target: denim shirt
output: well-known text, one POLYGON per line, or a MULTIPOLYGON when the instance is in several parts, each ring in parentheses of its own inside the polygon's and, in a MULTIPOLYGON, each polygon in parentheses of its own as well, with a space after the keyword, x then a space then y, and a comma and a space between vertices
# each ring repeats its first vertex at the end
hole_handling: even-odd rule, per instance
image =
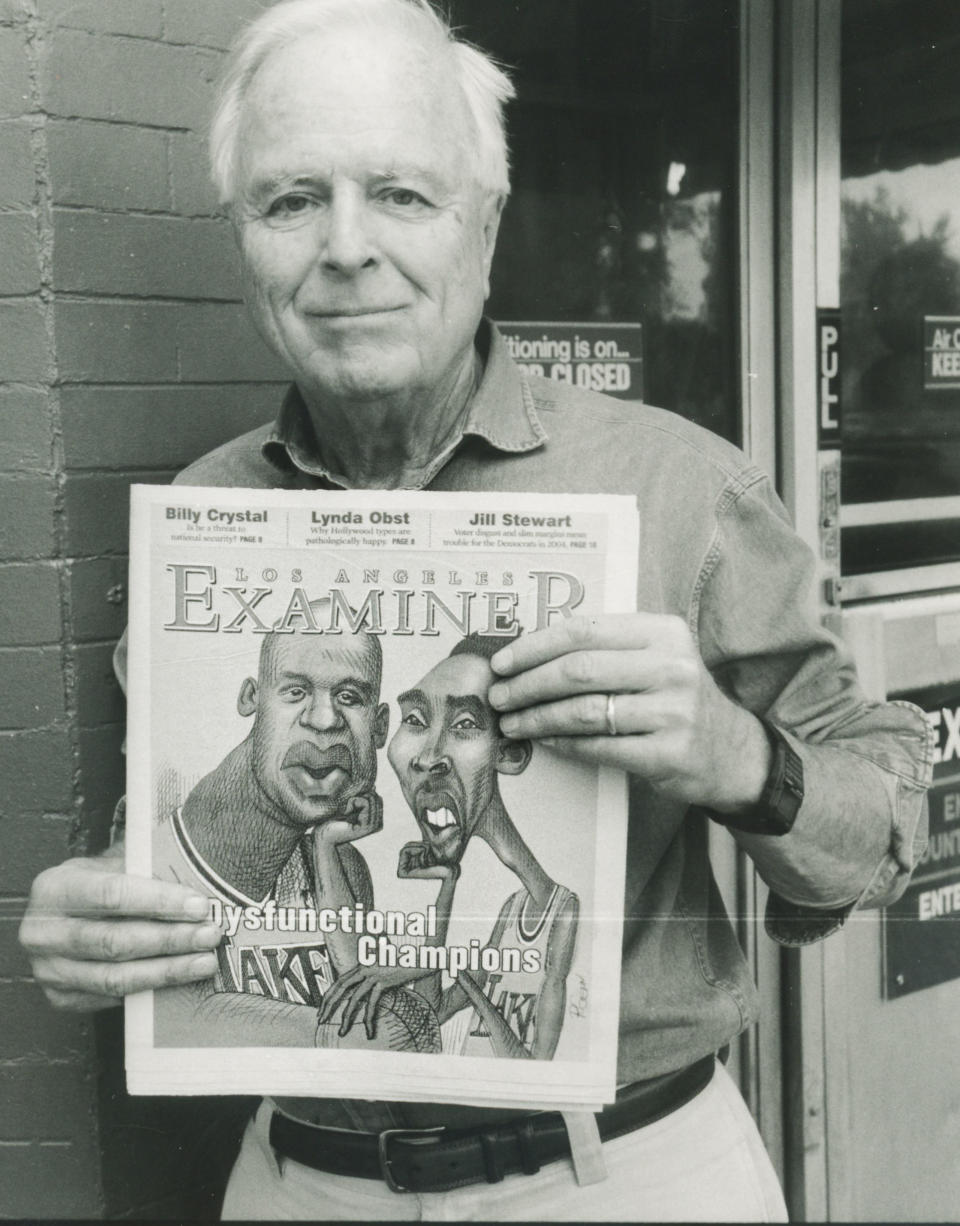
MULTIPOLYGON (((901 893, 925 843, 925 792, 933 759, 930 733, 922 713, 908 704, 868 702, 859 690, 850 658, 837 640, 818 625, 812 597, 813 556, 793 531, 767 477, 733 446, 672 413, 527 376, 514 364, 494 327, 485 324, 477 338, 485 370, 460 433, 424 470, 416 488, 465 491, 604 492, 635 495, 641 524, 637 609, 683 617, 717 683, 738 703, 781 727, 804 763, 805 796, 792 832, 779 838, 736 833, 771 890, 765 925, 772 938, 785 943, 809 942, 836 929, 854 907, 886 905, 901 893)), ((758 1018, 757 993, 710 869, 707 814, 659 795, 639 777, 631 779, 617 1080, 624 1083, 677 1069, 726 1044, 758 1018)), ((276 422, 234 440, 193 464, 176 479, 190 485, 337 489, 345 483, 323 465, 324 448, 296 388, 292 388, 276 422)), ((294 1115, 324 1123, 369 1128, 451 1122, 458 1109, 431 1105, 345 1104, 298 1099, 282 1104, 294 1115)))

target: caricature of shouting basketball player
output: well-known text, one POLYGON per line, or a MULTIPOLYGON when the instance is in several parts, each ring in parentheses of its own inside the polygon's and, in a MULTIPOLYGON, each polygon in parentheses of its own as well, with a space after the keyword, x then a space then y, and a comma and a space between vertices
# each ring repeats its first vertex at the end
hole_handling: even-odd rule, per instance
MULTIPOLYGON (((437 907, 439 944, 444 942, 460 865, 470 838, 483 838, 502 862, 519 878, 521 887, 504 902, 486 946, 495 948, 535 951, 538 970, 461 971, 439 1000, 438 1015, 441 1023, 469 1006, 474 1012, 461 1051, 470 1055, 490 1054, 551 1059, 560 1036, 565 1007, 566 983, 575 948, 579 906, 577 896, 551 878, 535 858, 508 813, 500 791, 500 777, 524 772, 533 752, 529 741, 504 738, 486 695, 494 678, 488 659, 505 644, 502 637, 471 634, 411 689, 399 695, 401 722, 389 745, 388 757, 421 832, 421 841, 403 847, 398 874, 403 877, 436 877, 442 881, 437 907)), ((378 997, 387 985, 413 984, 428 997, 438 987, 439 975, 407 970, 357 967, 338 982, 325 1002, 320 1017, 329 1019, 342 1003, 343 1025, 351 1024, 363 1007, 368 1032, 374 1032, 378 997)))

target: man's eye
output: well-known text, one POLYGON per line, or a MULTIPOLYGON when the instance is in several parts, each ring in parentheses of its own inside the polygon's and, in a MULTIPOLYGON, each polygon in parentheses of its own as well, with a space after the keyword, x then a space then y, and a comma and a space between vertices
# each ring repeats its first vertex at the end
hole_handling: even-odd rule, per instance
POLYGON ((288 686, 283 688, 280 692, 283 699, 290 702, 300 702, 306 695, 306 690, 301 686, 288 686))
POLYGON ((338 692, 336 696, 338 703, 342 706, 354 707, 362 704, 362 697, 357 691, 346 689, 338 692))
POLYGON ((392 188, 385 192, 383 198, 392 204, 405 208, 413 206, 424 206, 428 203, 423 196, 410 189, 392 188))
POLYGON ((271 203, 267 211, 267 217, 276 220, 285 220, 304 214, 309 208, 312 202, 308 196, 300 194, 288 194, 271 203))
POLYGON ((419 728, 425 728, 427 725, 425 719, 419 711, 412 710, 403 716, 401 722, 409 726, 419 728))
POLYGON ((455 719, 451 725, 454 731, 473 730, 478 729, 480 725, 473 715, 465 714, 455 719))

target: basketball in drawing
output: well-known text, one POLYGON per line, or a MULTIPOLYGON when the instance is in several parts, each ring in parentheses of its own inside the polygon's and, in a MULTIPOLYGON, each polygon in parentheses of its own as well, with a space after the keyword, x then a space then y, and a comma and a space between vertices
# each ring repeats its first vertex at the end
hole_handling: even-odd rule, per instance
POLYGON ((384 992, 377 1006, 375 1037, 371 1040, 367 1035, 364 1023, 364 1014, 361 1008, 345 1035, 340 1035, 341 1009, 331 1020, 318 1024, 316 1045, 323 1048, 381 1050, 437 1053, 441 1051, 440 1029, 435 1010, 415 992, 404 988, 390 988, 384 992))

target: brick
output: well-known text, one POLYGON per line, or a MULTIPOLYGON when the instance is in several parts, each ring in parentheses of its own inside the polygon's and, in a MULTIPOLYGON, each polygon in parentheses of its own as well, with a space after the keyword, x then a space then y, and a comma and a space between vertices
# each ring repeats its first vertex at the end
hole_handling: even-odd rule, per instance
POLYGON ((280 361, 272 355, 256 332, 244 306, 229 304, 204 304, 184 307, 178 316, 177 325, 182 379, 186 382, 253 382, 289 381, 290 375, 280 361))
MULTIPOLYGON (((58 290, 136 296, 241 300, 236 260, 229 224, 224 220, 149 217, 55 211, 54 280, 58 290)), ((0 284, 2 288, 2 268, 0 264, 0 284)))
MULTIPOLYGON (((28 817, 13 814, 0 821, 0 884, 5 891, 26 896, 34 879, 41 871, 70 857, 74 821, 72 816, 39 816, 32 814, 28 817)), ((29 967, 21 960, 16 948, 7 945, 8 930, 0 954, 0 975, 22 975, 29 972, 29 967)))
POLYGON ((25 20, 31 11, 30 0, 0 0, 0 22, 11 23, 25 20))
MULTIPOLYGON (((75 557, 105 554, 125 554, 128 546, 130 474, 124 473, 68 474, 64 484, 66 520, 66 547, 68 554, 75 557)), ((137 480, 152 483, 167 483, 173 474, 147 472, 136 476, 137 480)))
POLYGON ((119 684, 114 674, 112 665, 113 643, 77 646, 74 656, 77 689, 76 693, 78 721, 81 727, 90 728, 112 723, 123 723, 126 712, 125 701, 119 684))
MULTIPOLYGON (((0 983, 0 1016, 4 1016, 4 1026, 0 1030, 0 1059, 39 1059, 48 1055, 58 1059, 68 1060, 89 1050, 90 1036, 89 1022, 70 1013, 57 1011, 50 1006, 39 987, 32 983, 0 983)), ((0 1178, 0 1187, 5 1185, 0 1178)))
POLYGON ((51 376, 46 331, 41 304, 35 301, 0 301, 0 369, 6 382, 41 382, 51 376))
POLYGON ((0 778, 17 780, 16 789, 5 789, 0 795, 0 813, 13 816, 27 812, 64 812, 73 805, 73 753, 67 732, 46 730, 0 734, 0 778))
POLYGON ((96 828, 90 831, 95 840, 106 830, 99 823, 105 822, 108 829, 117 801, 126 789, 126 759, 123 752, 124 728, 115 724, 102 727, 82 730, 79 737, 80 781, 84 816, 88 822, 94 822, 96 828))
POLYGON ((194 0, 165 0, 166 20, 165 36, 171 42, 199 44, 219 48, 229 48, 241 26, 248 20, 254 18, 270 6, 268 0, 205 0, 201 5, 194 0))
POLYGON ((50 563, 0 564, 0 642, 7 646, 34 645, 59 642, 62 633, 59 588, 59 574, 56 566, 50 563))
POLYGON ((127 619, 127 563, 125 557, 113 558, 96 558, 74 562, 68 573, 72 633, 75 641, 108 640, 115 642, 122 633, 127 619))
POLYGON ((102 1218, 98 1162, 89 1160, 88 1144, 85 1139, 81 1145, 0 1143, 0 1187, 4 1188, 4 1215, 31 1220, 55 1218, 102 1218))
POLYGON ((97 468, 112 469, 180 469, 217 446, 272 419, 277 413, 286 384, 214 384, 199 386, 93 388, 78 386, 64 389, 60 398, 65 464, 68 470, 97 468))
POLYGON ((20 1065, 9 1068, 0 1068, 0 1100, 4 1108, 0 1115, 0 1140, 66 1140, 92 1126, 96 1089, 91 1072, 81 1066, 66 1064, 51 1066, 20 1065))
POLYGON ((81 120, 60 120, 48 124, 48 148, 53 199, 55 203, 119 209, 169 210, 170 202, 166 162, 166 134, 155 129, 81 120))
POLYGON ((29 213, 0 213, 0 295, 26 295, 39 291, 41 278, 39 254, 39 240, 35 218, 29 213))
POLYGON ((59 648, 21 648, 0 649, 0 691, 3 695, 3 702, 0 706, 0 730, 35 729, 43 728, 64 718, 66 713, 62 662, 59 648))
POLYGON ((60 28, 51 35, 41 65, 41 97, 44 108, 54 115, 141 123, 154 127, 201 129, 207 120, 220 57, 212 51, 60 28))
POLYGON ((177 317, 181 308, 172 304, 153 304, 61 301, 55 305, 55 322, 61 379, 68 382, 110 382, 175 381, 178 375, 177 342, 177 317))
POLYGON ((92 31, 157 38, 162 36, 163 20, 161 0, 106 0, 40 0, 39 13, 42 19, 50 25, 60 25, 92 31))
MULTIPOLYGON (((26 902, 25 897, 18 899, 0 899, 0 979, 18 978, 22 979, 31 977, 31 968, 25 952, 19 942, 18 933, 26 902)), ((0 839, 2 839, 5 825, 11 824, 0 822, 0 839)), ((20 892, 25 896, 26 890, 20 892)))
POLYGON ((0 386, 0 470, 50 470, 52 462, 52 439, 46 393, 34 389, 0 386))
POLYGON ((51 478, 0 474, 0 559, 26 560, 31 557, 51 557, 55 550, 54 527, 55 488, 51 478))
POLYGON ((25 37, 23 32, 17 28, 0 27, 0 117, 16 117, 27 113, 32 109, 31 94, 25 37))
POLYGON ((29 209, 35 202, 37 194, 35 168, 28 121, 9 121, 0 123, 0 163, 3 167, 3 174, 0 178, 0 208, 29 209))
POLYGON ((222 211, 210 177, 209 164, 206 141, 199 136, 189 133, 174 132, 169 134, 169 157, 170 179, 174 211, 183 215, 216 215, 222 211))

